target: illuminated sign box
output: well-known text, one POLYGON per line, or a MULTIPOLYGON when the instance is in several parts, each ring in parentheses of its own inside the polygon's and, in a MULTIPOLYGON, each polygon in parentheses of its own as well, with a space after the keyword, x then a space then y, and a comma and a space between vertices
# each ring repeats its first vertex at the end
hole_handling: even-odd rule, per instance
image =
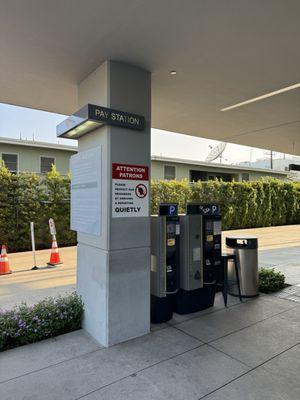
POLYGON ((57 137, 76 139, 89 132, 104 125, 112 125, 130 129, 143 130, 145 122, 144 117, 138 115, 91 104, 87 104, 56 127, 57 137))
POLYGON ((221 209, 219 204, 215 203, 200 204, 194 203, 187 203, 186 206, 186 214, 190 214, 195 215, 195 214, 202 215, 220 215, 221 213, 221 209))

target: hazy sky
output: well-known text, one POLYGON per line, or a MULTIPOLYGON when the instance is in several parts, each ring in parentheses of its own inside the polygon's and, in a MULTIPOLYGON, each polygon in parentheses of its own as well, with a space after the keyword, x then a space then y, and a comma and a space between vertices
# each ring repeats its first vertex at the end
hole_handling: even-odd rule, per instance
MULTIPOLYGON (((4 137, 19 138, 32 140, 33 136, 36 141, 54 142, 58 142, 55 131, 56 125, 66 118, 66 116, 25 108, 8 105, 0 103, 0 136, 4 137)), ((152 129, 152 155, 158 155, 197 160, 204 160, 210 150, 210 146, 215 146, 218 142, 211 140, 179 134, 170 133, 170 132, 152 129)), ((251 147, 228 144, 223 155, 223 162, 230 163, 236 163, 242 161, 254 161, 258 158, 263 158, 268 156, 268 152, 260 149, 251 149, 251 147)), ((67 139, 59 139, 59 143, 70 144, 76 145, 75 141, 67 139)))

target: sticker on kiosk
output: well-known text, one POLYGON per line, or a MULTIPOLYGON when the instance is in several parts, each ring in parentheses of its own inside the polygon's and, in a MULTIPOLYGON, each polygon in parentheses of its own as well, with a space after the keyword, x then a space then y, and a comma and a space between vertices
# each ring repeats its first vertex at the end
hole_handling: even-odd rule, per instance
POLYGON ((149 216, 149 166, 136 165, 113 163, 112 166, 112 218, 127 217, 145 217, 149 216))

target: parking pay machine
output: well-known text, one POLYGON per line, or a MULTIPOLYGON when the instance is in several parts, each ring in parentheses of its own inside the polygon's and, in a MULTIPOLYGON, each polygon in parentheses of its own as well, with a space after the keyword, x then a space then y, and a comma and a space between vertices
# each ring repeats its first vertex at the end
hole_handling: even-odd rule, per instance
POLYGON ((180 260, 179 255, 180 242, 179 244, 180 224, 178 214, 178 204, 160 204, 159 209, 159 215, 151 216, 151 322, 156 323, 166 322, 172 318, 174 305, 174 297, 178 291, 179 287, 179 264, 180 260))
POLYGON ((176 298, 176 302, 175 311, 180 314, 190 313, 202 310, 212 306, 214 302, 216 284, 219 280, 222 273, 221 244, 221 219, 220 208, 218 204, 191 204, 186 204, 186 216, 180 216, 180 227, 181 231, 180 240, 180 289, 176 298))

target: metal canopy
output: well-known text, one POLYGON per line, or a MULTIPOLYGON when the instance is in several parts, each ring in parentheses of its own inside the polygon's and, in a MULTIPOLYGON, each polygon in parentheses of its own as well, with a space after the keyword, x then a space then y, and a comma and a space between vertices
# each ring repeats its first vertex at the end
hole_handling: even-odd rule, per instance
MULTIPOLYGON (((0 16, 0 101, 70 115, 77 110, 77 84, 108 58, 141 66, 152 72, 152 127, 225 141, 267 148, 294 154, 300 154, 300 88, 292 90, 226 111, 220 110, 238 103, 296 84, 300 82, 300 56, 299 52, 300 24, 300 2, 296 0, 188 0, 184 3, 180 0, 130 0, 90 1, 72 0, 56 1, 13 0, 2 1, 0 16)), ((134 114, 136 110, 123 110, 134 114)))

